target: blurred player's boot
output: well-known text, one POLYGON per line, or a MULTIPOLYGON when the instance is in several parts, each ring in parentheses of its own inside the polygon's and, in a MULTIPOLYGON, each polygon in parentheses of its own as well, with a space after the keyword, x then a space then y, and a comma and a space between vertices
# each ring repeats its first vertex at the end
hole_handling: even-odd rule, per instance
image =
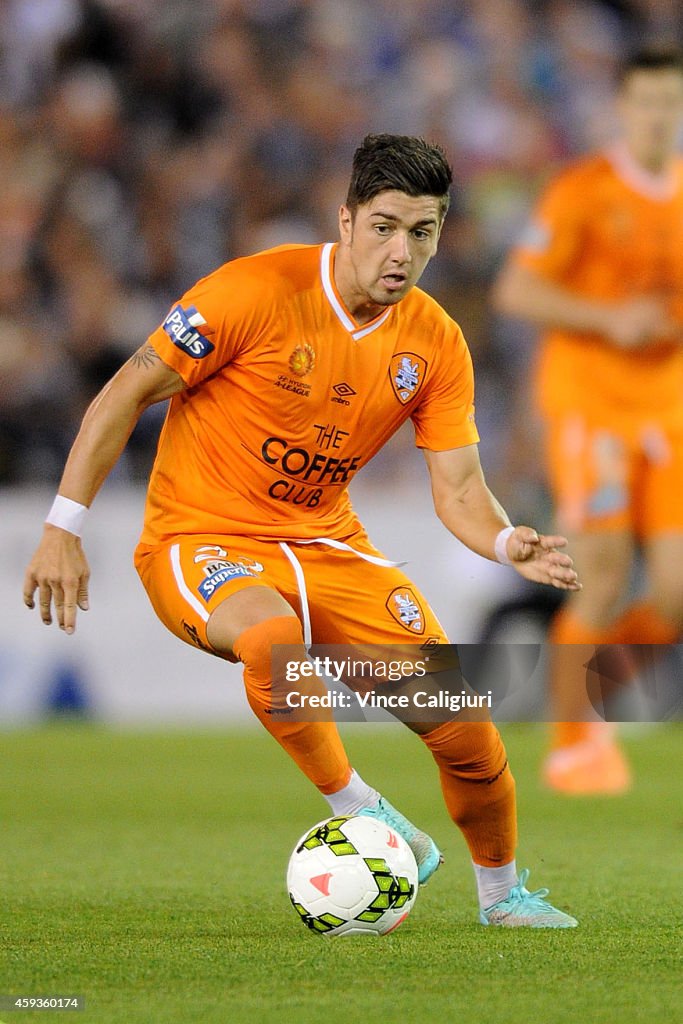
POLYGON ((379 802, 372 807, 364 808, 357 813, 361 815, 372 817, 383 822, 392 828, 403 837, 411 848, 418 866, 418 879, 420 884, 424 885, 443 862, 443 858, 438 848, 430 836, 417 828, 384 798, 380 797, 379 802))
POLYGON ((622 751, 615 739, 609 735, 598 735, 570 745, 559 747, 549 754, 543 766, 542 775, 545 785, 556 792, 571 796, 605 795, 610 796, 620 795, 628 791, 632 782, 630 769, 622 751))
POLYGON ((545 898, 549 891, 543 888, 531 893, 525 888, 529 873, 528 868, 520 872, 518 884, 510 889, 507 897, 480 911, 480 922, 485 925, 494 925, 506 927, 563 928, 573 928, 579 924, 576 919, 552 906, 545 898))

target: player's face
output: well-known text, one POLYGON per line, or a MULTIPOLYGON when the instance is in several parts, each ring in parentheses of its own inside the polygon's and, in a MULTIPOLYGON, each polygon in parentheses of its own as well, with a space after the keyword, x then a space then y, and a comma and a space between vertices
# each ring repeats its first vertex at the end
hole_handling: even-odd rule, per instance
POLYGON ((430 196, 413 197, 399 191, 390 190, 379 194, 366 204, 359 206, 354 215, 343 205, 340 211, 340 229, 341 243, 335 274, 337 285, 351 312, 377 306, 382 307, 398 303, 419 280, 428 262, 436 252, 442 223, 438 198, 430 196))
POLYGON ((683 120, 683 74, 675 69, 637 70, 631 73, 622 86, 619 105, 626 142, 631 154, 642 164, 655 170, 668 160, 676 152, 679 134, 683 120))

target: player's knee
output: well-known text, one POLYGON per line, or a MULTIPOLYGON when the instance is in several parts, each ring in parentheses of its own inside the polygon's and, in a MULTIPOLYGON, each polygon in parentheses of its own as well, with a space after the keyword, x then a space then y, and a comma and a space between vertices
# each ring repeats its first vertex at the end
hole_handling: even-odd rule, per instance
POLYGON ((292 652, 291 648, 303 648, 303 634, 301 624, 295 614, 268 618, 244 630, 235 640, 233 646, 234 652, 252 677, 267 679, 272 677, 274 661, 289 657, 294 653, 304 652, 292 652))

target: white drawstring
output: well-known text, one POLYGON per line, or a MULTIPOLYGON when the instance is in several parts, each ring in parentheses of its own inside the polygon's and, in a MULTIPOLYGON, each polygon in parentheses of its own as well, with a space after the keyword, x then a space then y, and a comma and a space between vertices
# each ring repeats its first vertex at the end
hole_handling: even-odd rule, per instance
POLYGON ((373 564, 384 567, 399 567, 408 563, 405 561, 396 562, 362 552, 341 541, 325 538, 318 538, 311 540, 297 540, 296 544, 324 544, 340 550, 349 551, 364 560, 373 564))
MULTIPOLYGON (((293 568, 299 592, 303 624, 304 644, 307 649, 312 645, 312 631, 306 584, 304 572, 300 562, 288 544, 282 540, 279 544, 293 568)), ((295 544, 324 544, 339 550, 349 551, 366 561, 379 566, 393 568, 405 565, 406 561, 398 562, 392 561, 376 556, 358 551, 346 543, 337 540, 324 538, 319 538, 311 540, 296 540, 295 544)))
POLYGON ((304 644, 307 650, 312 643, 312 633, 305 577, 301 564, 287 543, 280 541, 280 546, 293 567, 299 592, 303 622, 304 644))

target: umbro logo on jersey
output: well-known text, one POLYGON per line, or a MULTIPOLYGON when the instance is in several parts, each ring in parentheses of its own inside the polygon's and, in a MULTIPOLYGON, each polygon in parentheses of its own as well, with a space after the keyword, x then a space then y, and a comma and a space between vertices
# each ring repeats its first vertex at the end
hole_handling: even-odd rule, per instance
POLYGON ((357 393, 351 386, 344 382, 334 385, 332 390, 340 397, 349 397, 355 395, 357 393))
POLYGON ((390 381, 395 394, 401 403, 405 404, 417 395, 423 383, 428 363, 420 356, 409 352, 403 352, 395 355, 392 359, 389 370, 390 381))
POLYGON ((194 306, 184 309, 179 303, 170 311, 163 324, 163 328, 175 346, 194 358, 201 359, 205 357, 214 350, 214 345, 197 329, 201 326, 205 326, 207 322, 194 306))
POLYGON ((333 386, 332 389, 335 393, 335 397, 332 397, 331 401, 341 405, 349 406, 350 402, 347 399, 358 394, 349 384, 342 382, 333 386))

